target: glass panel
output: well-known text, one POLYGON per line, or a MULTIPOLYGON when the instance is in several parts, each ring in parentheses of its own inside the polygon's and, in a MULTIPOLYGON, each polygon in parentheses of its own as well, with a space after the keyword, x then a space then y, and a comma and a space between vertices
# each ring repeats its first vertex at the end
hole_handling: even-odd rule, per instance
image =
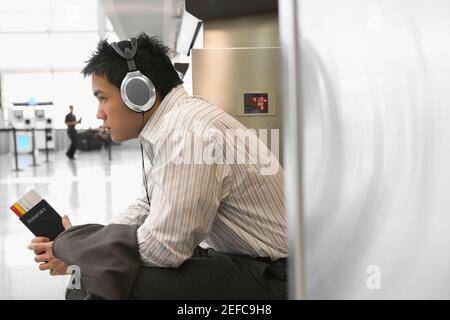
POLYGON ((97 2, 90 0, 81 1, 67 0, 63 1, 59 0, 52 0, 51 25, 51 30, 58 31, 80 31, 84 30, 89 31, 93 31, 98 29, 97 20, 97 2))
POLYGON ((38 69, 72 69, 76 68, 80 69, 96 47, 98 40, 98 35, 95 31, 90 33, 71 33, 67 34, 63 33, 43 34, 0 34, 0 68, 8 71, 38 69))
POLYGON ((25 102, 34 97, 38 101, 47 101, 51 100, 53 88, 52 85, 52 77, 51 73, 22 73, 20 74, 4 74, 2 83, 3 89, 4 99, 6 106, 11 106, 12 103, 17 102, 25 102))
MULTIPOLYGON (((98 2, 94 0, 19 0, 12 2, 3 1, 0 7, 0 68, 3 72, 59 70, 67 70, 80 69, 96 47, 98 40, 98 2)), ((117 41, 118 39, 109 21, 105 19, 107 27, 106 37, 111 41, 117 41)))
POLYGON ((48 11, 50 4, 50 0, 18 0, 10 1, 2 0, 0 8, 0 13, 11 13, 15 12, 17 13, 26 12, 30 13, 48 11))
POLYGON ((37 1, 23 0, 11 2, 3 1, 0 10, 0 32, 37 32, 60 31, 70 31, 97 30, 97 1, 91 0, 82 0, 78 1, 72 0, 41 0, 37 1))
POLYGON ((48 30, 50 25, 50 15, 48 11, 44 11, 42 12, 8 12, 0 13, 0 32, 44 32, 48 30))
POLYGON ((55 128, 66 128, 64 122, 64 118, 68 111, 69 105, 73 105, 77 118, 82 117, 83 119, 78 128, 97 128, 102 122, 96 119, 97 102, 92 93, 91 82, 90 78, 84 78, 80 72, 57 72, 55 73, 29 73, 7 74, 3 75, 3 83, 4 93, 3 100, 6 107, 11 107, 14 102, 24 102, 28 101, 32 98, 38 102, 51 101, 55 104, 50 109, 55 128))
POLYGON ((16 70, 26 70, 39 68, 50 69, 51 65, 51 53, 50 38, 48 34, 32 33, 29 34, 25 33, 23 34, 0 34, 0 69, 5 71, 16 70))
POLYGON ((51 64, 53 68, 78 68, 81 70, 85 61, 89 58, 96 47, 98 42, 98 35, 95 31, 91 33, 72 33, 68 34, 60 33, 55 33, 50 36, 52 49, 51 52, 51 64))

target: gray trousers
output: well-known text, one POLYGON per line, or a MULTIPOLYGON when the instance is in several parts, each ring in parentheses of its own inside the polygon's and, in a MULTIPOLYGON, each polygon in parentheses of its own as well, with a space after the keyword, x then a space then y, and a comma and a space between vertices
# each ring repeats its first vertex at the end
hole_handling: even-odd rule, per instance
MULTIPOLYGON (((245 256, 220 253, 211 249, 207 250, 197 247, 193 256, 177 268, 140 267, 137 277, 130 295, 129 299, 183 299, 187 300, 194 299, 286 299, 287 295, 286 276, 286 261, 283 259, 273 262, 263 259, 252 258, 245 256)), ((67 290, 65 299, 82 299, 87 295, 82 286, 82 290, 67 290)))

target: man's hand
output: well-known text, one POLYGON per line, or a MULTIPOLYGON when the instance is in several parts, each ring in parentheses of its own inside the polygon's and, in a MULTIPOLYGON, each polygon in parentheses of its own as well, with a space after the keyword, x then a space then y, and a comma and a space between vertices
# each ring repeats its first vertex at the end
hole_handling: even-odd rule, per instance
MULTIPOLYGON (((32 240, 30 245, 28 245, 28 249, 33 250, 35 254, 35 262, 39 263, 39 269, 43 271, 46 270, 50 270, 50 275, 63 275, 67 274, 67 265, 62 261, 54 257, 52 250, 52 244, 54 243, 45 237, 37 237, 32 240)), ((62 222, 65 230, 71 227, 72 225, 67 215, 62 218, 62 222)))

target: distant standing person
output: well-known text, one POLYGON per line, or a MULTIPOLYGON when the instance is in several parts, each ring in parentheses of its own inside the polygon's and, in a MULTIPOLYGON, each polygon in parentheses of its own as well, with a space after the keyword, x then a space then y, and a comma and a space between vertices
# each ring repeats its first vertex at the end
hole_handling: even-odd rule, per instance
POLYGON ((81 123, 81 117, 77 122, 76 117, 73 113, 74 106, 73 108, 72 104, 70 107, 69 105, 70 113, 66 115, 65 119, 65 123, 68 127, 67 132, 71 142, 70 146, 66 154, 67 157, 72 160, 75 160, 74 156, 76 149, 76 142, 77 132, 75 128, 77 124, 81 123))

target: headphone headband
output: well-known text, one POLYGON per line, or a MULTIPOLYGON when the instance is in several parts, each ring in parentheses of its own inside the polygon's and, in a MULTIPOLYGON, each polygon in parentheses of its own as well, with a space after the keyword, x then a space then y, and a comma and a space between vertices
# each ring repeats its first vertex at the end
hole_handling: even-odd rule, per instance
POLYGON ((136 64, 134 60, 137 50, 137 39, 133 37, 129 40, 122 41, 118 43, 115 43, 117 42, 111 43, 111 47, 113 48, 115 52, 127 61, 129 71, 131 72, 137 70, 136 64), (131 51, 128 47, 123 50, 120 48, 119 43, 123 43, 128 41, 131 45, 131 51))

